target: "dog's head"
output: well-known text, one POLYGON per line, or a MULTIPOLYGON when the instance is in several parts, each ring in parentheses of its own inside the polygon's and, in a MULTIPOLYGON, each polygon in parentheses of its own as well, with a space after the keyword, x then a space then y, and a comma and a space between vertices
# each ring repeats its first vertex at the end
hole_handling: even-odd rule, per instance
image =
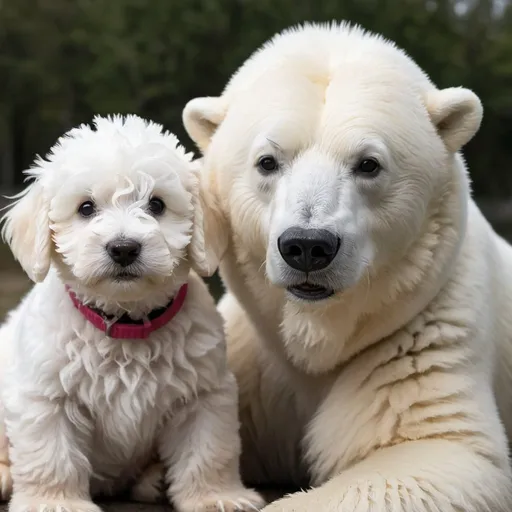
POLYGON ((27 173, 33 181, 20 195, 4 217, 3 235, 14 255, 31 279, 37 282, 44 279, 53 260, 65 280, 79 285, 85 290, 120 301, 143 297, 175 278, 185 279, 191 265, 202 275, 210 275, 218 265, 205 250, 198 167, 179 144, 175 136, 163 130, 161 126, 135 116, 117 117, 110 118, 95 117, 93 127, 83 125, 70 131, 59 140, 45 159, 39 158, 27 173))

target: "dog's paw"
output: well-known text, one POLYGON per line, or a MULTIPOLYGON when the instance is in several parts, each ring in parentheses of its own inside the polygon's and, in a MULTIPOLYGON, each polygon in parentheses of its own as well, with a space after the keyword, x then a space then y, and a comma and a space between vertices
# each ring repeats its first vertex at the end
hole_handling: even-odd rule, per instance
POLYGON ((78 499, 74 500, 60 500, 46 499, 44 496, 38 497, 18 496, 14 495, 9 504, 8 512, 102 512, 100 508, 91 501, 78 499))
POLYGON ((157 463, 150 466, 144 471, 130 491, 130 498, 134 501, 146 503, 157 503, 165 500, 164 469, 163 464, 157 463))
POLYGON ((0 463, 0 501, 7 501, 10 499, 12 492, 12 479, 10 466, 4 463, 0 463))
POLYGON ((256 512, 261 510, 264 506, 265 502, 259 494, 249 489, 241 489, 240 491, 206 496, 202 499, 195 499, 192 501, 176 505, 177 512, 256 512))

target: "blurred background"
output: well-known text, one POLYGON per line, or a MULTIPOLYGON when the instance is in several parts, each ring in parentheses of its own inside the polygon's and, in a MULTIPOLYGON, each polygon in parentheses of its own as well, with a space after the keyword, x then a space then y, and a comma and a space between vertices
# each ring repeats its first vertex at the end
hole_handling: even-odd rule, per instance
MULTIPOLYGON (((161 123, 176 134, 190 151, 195 149, 182 128, 181 113, 184 104, 194 96, 219 94, 232 73, 255 49, 276 32, 303 21, 351 20, 394 40, 407 51, 440 87, 463 85, 474 90, 484 102, 485 116, 481 130, 465 151, 473 182, 475 196, 484 212, 500 233, 512 241, 512 53, 512 0, 112 0, 0 0, 0 195, 9 195, 20 190, 23 180, 22 170, 30 165, 36 154, 45 154, 58 137, 74 125, 91 121, 93 114, 135 113, 161 123)), ((0 320, 30 285, 4 245, 0 244, 0 320)), ((222 289, 216 279, 210 282, 215 295, 222 289)))

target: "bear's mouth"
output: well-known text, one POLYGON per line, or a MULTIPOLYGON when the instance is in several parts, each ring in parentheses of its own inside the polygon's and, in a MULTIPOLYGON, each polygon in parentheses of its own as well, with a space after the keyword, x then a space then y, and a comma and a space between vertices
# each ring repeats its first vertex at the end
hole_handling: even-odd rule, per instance
POLYGON ((287 290, 293 296, 302 300, 311 301, 318 301, 326 299, 330 297, 334 294, 334 290, 322 286, 311 284, 306 282, 302 284, 288 287, 287 290))

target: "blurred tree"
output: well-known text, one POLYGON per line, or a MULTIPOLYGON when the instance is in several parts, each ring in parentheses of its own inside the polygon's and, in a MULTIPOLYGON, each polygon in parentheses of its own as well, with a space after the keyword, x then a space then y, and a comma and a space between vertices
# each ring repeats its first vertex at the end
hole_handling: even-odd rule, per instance
POLYGON ((468 146, 465 152, 470 167, 477 195, 509 196, 512 192, 512 173, 507 171, 512 158, 512 0, 458 0, 237 0, 191 0, 176 2, 155 0, 0 0, 0 173, 4 184, 21 184, 21 170, 28 166, 36 153, 45 153, 56 137, 73 125, 89 121, 95 113, 136 113, 162 123, 181 138, 192 149, 181 124, 181 111, 187 100, 195 96, 218 94, 234 70, 261 44, 280 29, 305 21, 351 20, 396 41, 425 69, 439 86, 468 86, 479 94, 485 106, 485 119, 480 133, 468 146))

